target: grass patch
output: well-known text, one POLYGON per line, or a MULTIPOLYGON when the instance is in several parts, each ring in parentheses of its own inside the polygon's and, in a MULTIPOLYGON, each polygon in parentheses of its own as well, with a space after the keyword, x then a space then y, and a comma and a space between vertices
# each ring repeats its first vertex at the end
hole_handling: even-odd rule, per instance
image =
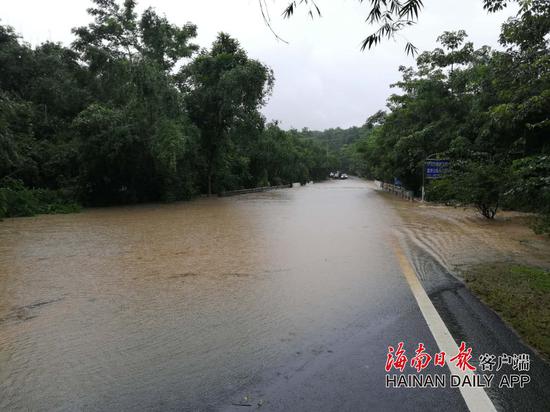
POLYGON ((545 358, 550 360, 550 271, 538 268, 504 263, 486 264, 474 266, 465 271, 464 276, 466 284, 477 296, 494 310, 517 331, 519 335, 545 358))

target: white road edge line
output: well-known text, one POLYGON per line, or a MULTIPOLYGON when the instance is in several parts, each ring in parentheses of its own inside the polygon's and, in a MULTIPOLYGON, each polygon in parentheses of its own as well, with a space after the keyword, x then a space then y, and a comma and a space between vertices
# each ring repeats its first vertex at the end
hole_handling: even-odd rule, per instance
MULTIPOLYGON (((446 354, 455 354, 459 351, 458 346, 431 301, 420 282, 415 272, 403 250, 398 239, 394 240, 394 250, 403 273, 423 315, 431 332, 435 339, 440 351, 445 351, 446 354)), ((472 412, 496 411, 495 407, 483 388, 477 387, 459 387, 462 396, 468 408, 472 412)), ((450 355, 446 362, 452 374, 473 376, 473 372, 469 370, 465 372, 460 369, 454 364, 450 363, 448 359, 455 355, 450 355)))

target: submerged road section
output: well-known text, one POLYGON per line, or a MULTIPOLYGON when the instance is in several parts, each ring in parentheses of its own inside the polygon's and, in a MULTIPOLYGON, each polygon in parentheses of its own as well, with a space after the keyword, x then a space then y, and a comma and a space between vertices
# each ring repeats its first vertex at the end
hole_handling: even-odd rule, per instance
MULTIPOLYGON (((386 388, 386 362, 389 347, 403 341, 409 361, 420 342, 431 355, 441 351, 403 272, 403 263, 394 251, 400 221, 387 202, 364 181, 352 179, 227 198, 202 199, 184 203, 87 210, 79 214, 10 219, 0 223, 0 410, 248 410, 464 410, 473 409, 458 388, 386 388)), ((529 398, 531 407, 545 406, 546 392, 533 401, 544 382, 499 397, 500 391, 486 391, 497 409, 507 410, 529 398)), ((473 350, 472 364, 477 365, 476 331, 461 328, 461 336, 473 350)), ((420 374, 444 375, 450 380, 450 369, 431 363, 420 374)), ((409 260, 431 259, 399 239, 409 260)), ((455 307, 436 305, 447 327, 455 307)), ((532 380, 548 378, 548 366, 537 360, 538 375, 532 380)), ((493 349, 491 337, 483 336, 483 349, 493 349)), ((417 375, 409 364, 403 374, 417 375)), ((513 349, 524 350, 517 341, 513 349)))

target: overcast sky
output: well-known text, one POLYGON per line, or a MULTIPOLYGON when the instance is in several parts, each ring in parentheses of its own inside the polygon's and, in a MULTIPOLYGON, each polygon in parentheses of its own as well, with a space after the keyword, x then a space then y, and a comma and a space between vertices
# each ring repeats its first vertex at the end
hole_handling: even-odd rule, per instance
MULTIPOLYGON (((276 80, 273 94, 263 111, 268 120, 280 120, 283 127, 319 129, 360 125, 373 113, 385 107, 385 100, 394 90, 388 86, 400 78, 398 70, 399 65, 411 65, 415 62, 403 52, 406 39, 412 42, 421 50, 430 50, 436 46, 436 37, 445 30, 465 29, 476 47, 486 44, 496 47, 501 24, 513 13, 512 8, 490 16, 483 10, 481 0, 424 0, 425 8, 417 25, 404 31, 395 41, 387 41, 373 50, 360 52, 360 42, 374 29, 364 22, 368 9, 368 0, 361 5, 358 0, 317 0, 323 16, 312 21, 301 8, 291 20, 279 16, 289 0, 267 0, 274 30, 290 44, 278 41, 264 24, 257 0, 139 0, 139 11, 151 5, 161 14, 165 14, 172 23, 181 24, 190 21, 198 26, 197 44, 207 48, 219 31, 225 31, 238 39, 251 57, 261 60, 274 70, 276 80)), ((12 25, 33 46, 47 40, 68 44, 73 40, 70 28, 87 24, 91 20, 85 10, 91 5, 91 0, 1 0, 0 5, 0 23, 12 25)))

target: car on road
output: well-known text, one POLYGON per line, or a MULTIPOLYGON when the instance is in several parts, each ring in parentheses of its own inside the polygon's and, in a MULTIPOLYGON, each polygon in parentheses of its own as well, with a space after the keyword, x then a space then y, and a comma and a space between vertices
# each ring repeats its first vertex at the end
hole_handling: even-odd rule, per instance
POLYGON ((348 179, 348 175, 346 173, 342 173, 340 176, 340 179, 344 179, 342 180, 348 179))

